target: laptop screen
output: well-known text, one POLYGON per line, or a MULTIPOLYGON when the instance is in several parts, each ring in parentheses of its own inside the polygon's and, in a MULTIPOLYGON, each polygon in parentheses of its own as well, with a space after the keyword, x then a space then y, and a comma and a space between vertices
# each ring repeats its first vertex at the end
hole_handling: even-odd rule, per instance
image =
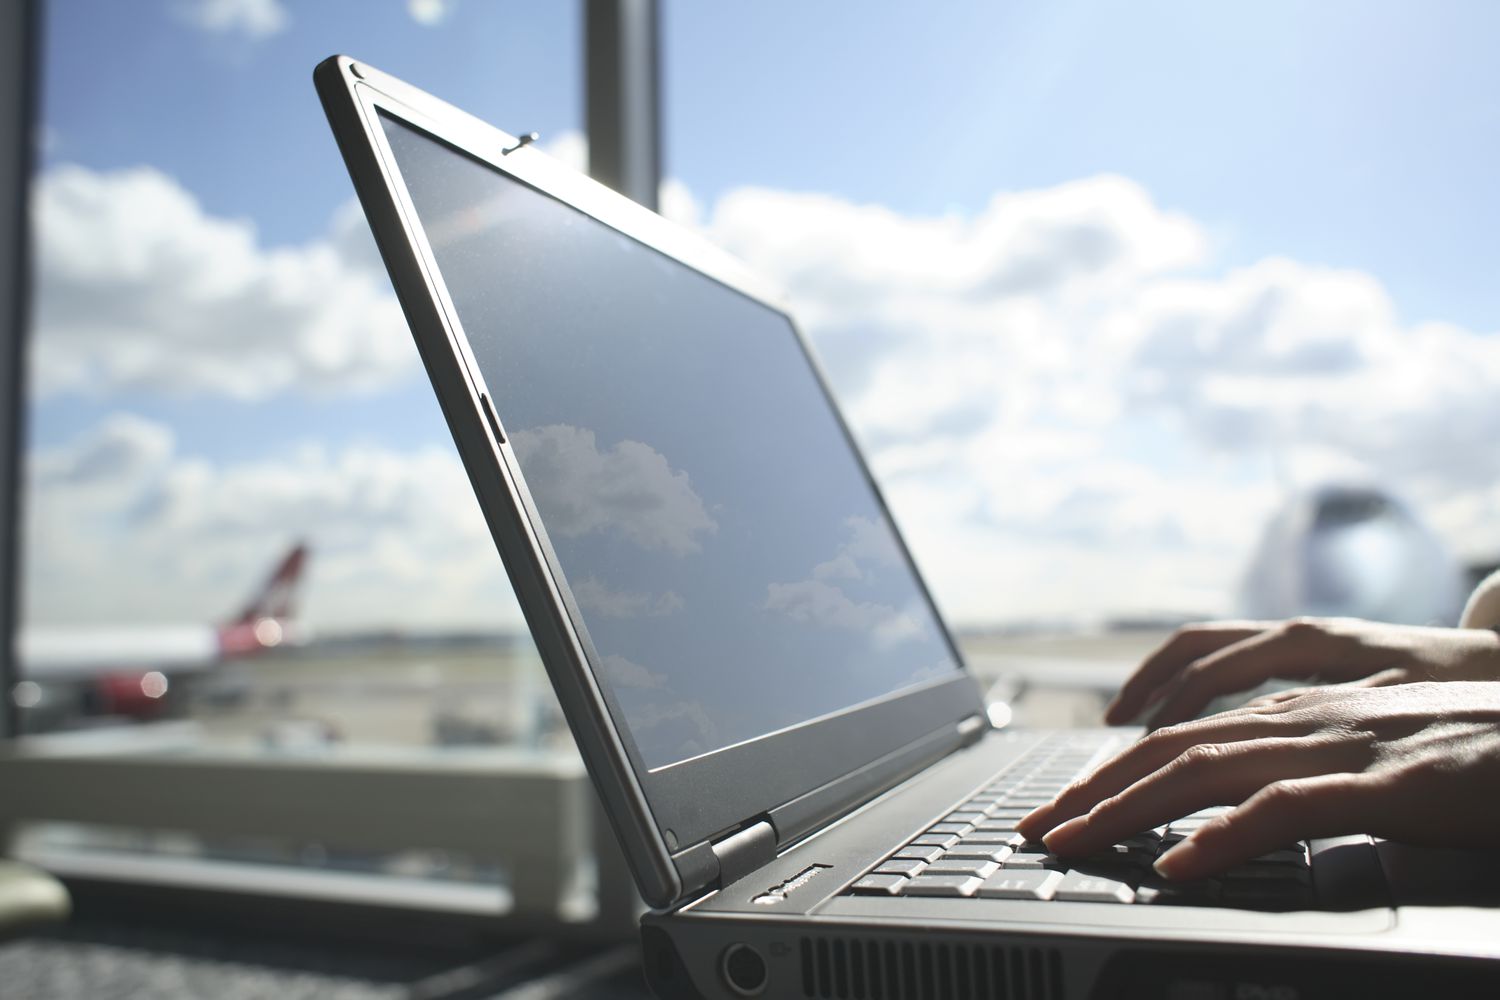
POLYGON ((938 621, 785 316, 383 113, 387 139, 595 650, 595 672, 648 769, 679 762, 931 681, 949 678, 958 668, 938 621))

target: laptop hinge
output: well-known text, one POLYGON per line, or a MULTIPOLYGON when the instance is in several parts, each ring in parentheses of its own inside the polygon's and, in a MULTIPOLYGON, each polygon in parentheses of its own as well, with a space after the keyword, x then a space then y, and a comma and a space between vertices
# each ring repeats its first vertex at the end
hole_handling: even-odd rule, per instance
POLYGON ((776 834, 769 821, 761 819, 710 845, 719 863, 719 886, 725 887, 774 859, 776 848, 776 834))

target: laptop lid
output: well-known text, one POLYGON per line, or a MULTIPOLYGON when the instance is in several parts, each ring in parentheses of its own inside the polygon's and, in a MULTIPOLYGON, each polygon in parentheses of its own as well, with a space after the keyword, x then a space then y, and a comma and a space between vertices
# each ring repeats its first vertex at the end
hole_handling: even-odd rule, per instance
POLYGON ((321 97, 451 429, 573 732, 648 902, 664 906, 748 871, 831 816, 950 751, 982 728, 981 701, 794 323, 732 261, 702 240, 483 123, 362 64, 335 56, 314 73, 321 97))

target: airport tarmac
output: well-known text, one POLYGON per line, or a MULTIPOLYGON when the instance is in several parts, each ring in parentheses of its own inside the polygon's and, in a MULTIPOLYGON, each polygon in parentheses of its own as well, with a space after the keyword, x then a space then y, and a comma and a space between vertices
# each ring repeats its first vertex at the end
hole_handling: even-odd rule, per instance
MULTIPOLYGON (((566 731, 534 647, 522 637, 476 637, 462 640, 327 642, 227 664, 210 674, 184 680, 176 712, 200 724, 213 743, 292 751, 330 744, 417 747, 511 745, 544 748, 567 743, 566 731)), ((1051 634, 966 634, 958 640, 971 670, 991 697, 1008 703, 1011 723, 1045 727, 1096 725, 1104 702, 1138 660, 1166 637, 1165 629, 1051 634)))

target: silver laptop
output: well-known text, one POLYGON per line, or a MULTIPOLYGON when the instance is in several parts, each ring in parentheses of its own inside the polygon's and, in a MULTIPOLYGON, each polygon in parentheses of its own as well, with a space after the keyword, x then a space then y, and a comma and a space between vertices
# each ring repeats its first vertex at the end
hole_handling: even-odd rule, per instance
POLYGON ((1411 851, 1359 837, 1291 845, 1218 879, 1176 886, 1155 880, 1149 862, 1204 815, 1145 832, 1091 859, 1059 859, 1016 834, 1013 821, 1137 733, 1122 730, 1055 733, 996 731, 822 377, 787 312, 735 262, 703 241, 490 126, 362 63, 336 56, 316 67, 317 88, 436 392, 563 709, 644 897, 653 908, 641 928, 646 976, 662 997, 1301 997, 1480 990, 1500 975, 1500 868, 1489 854, 1411 851))

